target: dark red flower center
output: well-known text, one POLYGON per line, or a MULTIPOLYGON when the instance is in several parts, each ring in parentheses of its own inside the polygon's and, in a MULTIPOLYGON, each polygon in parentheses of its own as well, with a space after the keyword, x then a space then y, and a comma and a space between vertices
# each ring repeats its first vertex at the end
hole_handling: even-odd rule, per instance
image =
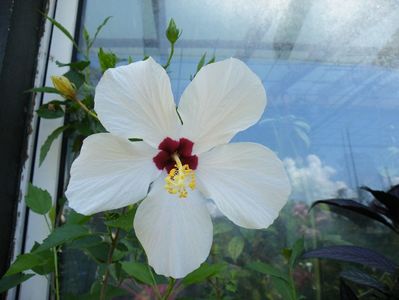
POLYGON ((182 165, 188 165, 191 170, 195 170, 198 165, 198 158, 196 155, 192 155, 192 152, 194 143, 188 139, 182 138, 178 141, 171 138, 167 137, 159 144, 158 148, 160 151, 154 158, 153 156, 153 161, 157 167, 157 168, 161 170, 165 169, 169 173, 171 169, 175 167, 176 162, 171 155, 177 154, 181 161, 182 165))

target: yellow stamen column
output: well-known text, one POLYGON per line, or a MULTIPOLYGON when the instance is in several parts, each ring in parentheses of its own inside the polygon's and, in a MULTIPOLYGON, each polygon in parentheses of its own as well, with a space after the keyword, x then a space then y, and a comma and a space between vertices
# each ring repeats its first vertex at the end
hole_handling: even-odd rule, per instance
POLYGON ((175 152, 172 156, 176 163, 174 168, 170 170, 169 174, 165 179, 165 189, 171 194, 177 194, 181 198, 185 198, 188 196, 188 192, 186 186, 190 187, 191 190, 194 190, 196 186, 195 179, 195 174, 193 170, 191 170, 188 164, 183 165, 178 155, 175 152))

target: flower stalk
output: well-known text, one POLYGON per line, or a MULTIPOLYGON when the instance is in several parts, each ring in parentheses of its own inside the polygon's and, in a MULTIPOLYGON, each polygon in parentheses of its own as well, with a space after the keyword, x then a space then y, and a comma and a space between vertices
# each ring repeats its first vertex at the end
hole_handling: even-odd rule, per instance
POLYGON ((120 231, 119 227, 115 232, 115 236, 113 238, 112 234, 110 234, 111 242, 111 246, 108 253, 107 262, 106 260, 107 267, 104 276, 103 284, 102 285, 100 295, 100 300, 105 300, 106 298, 106 291, 109 279, 110 272, 109 271, 109 266, 112 262, 112 258, 119 238, 120 231))
POLYGON ((166 63, 163 67, 165 68, 163 69, 167 69, 169 66, 171 62, 172 58, 174 54, 174 43, 171 43, 171 51, 170 51, 168 59, 166 63))
POLYGON ((94 112, 87 108, 87 106, 82 103, 84 102, 82 102, 76 97, 74 97, 73 100, 86 112, 91 116, 97 120, 99 121, 99 118, 98 117, 94 112))
MULTIPOLYGON (((50 248, 53 253, 54 267, 54 279, 53 277, 54 282, 55 296, 56 300, 60 300, 59 278, 58 262, 57 247, 50 248)), ((44 219, 51 234, 54 229, 54 226, 50 225, 50 223, 46 215, 44 215, 44 219)))
POLYGON ((168 300, 168 299, 172 292, 174 288, 176 281, 176 279, 172 278, 170 278, 169 281, 169 283, 166 291, 163 297, 162 296, 162 300, 168 300))

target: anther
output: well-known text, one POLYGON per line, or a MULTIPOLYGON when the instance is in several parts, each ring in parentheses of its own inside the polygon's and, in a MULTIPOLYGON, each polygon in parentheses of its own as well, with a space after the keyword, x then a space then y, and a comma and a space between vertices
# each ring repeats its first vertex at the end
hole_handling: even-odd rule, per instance
POLYGON ((192 190, 194 190, 196 186, 195 179, 195 175, 193 170, 191 170, 188 164, 183 165, 178 155, 175 152, 172 156, 176 163, 173 169, 172 168, 165 179, 165 189, 171 194, 177 194, 181 198, 187 198, 188 192, 186 186, 187 186, 192 190))

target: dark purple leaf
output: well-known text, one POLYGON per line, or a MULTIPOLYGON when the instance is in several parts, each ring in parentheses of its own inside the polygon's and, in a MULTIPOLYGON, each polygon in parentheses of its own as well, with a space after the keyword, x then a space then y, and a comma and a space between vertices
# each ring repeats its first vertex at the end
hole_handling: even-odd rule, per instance
MULTIPOLYGON (((379 222, 387 226, 394 231, 398 232, 398 230, 383 216, 371 208, 367 206, 357 202, 351 199, 328 199, 322 200, 317 201, 312 204, 311 208, 319 204, 324 204, 332 206, 337 207, 357 213, 379 222)), ((334 211, 337 212, 339 211, 334 211)))
POLYGON ((358 270, 347 270, 342 272, 341 272, 340 276, 343 278, 353 282, 360 285, 375 289, 383 293, 386 293, 386 288, 383 283, 380 282, 373 277, 368 274, 358 270))
POLYGON ((366 248, 354 246, 331 246, 329 247, 321 248, 307 252, 301 258, 322 258, 335 260, 355 263, 378 269, 390 273, 394 273, 398 267, 394 262, 382 255, 376 252, 366 248))
POLYGON ((391 188, 387 193, 396 197, 399 199, 399 184, 397 185, 396 185, 392 187, 391 188))
POLYGON ((358 298, 351 288, 342 280, 340 282, 340 299, 343 300, 358 300, 358 298))
POLYGON ((392 193, 375 190, 369 188, 365 186, 361 188, 371 193, 375 198, 378 201, 386 207, 388 212, 387 216, 391 219, 396 221, 397 223, 399 220, 399 198, 395 196, 395 195, 392 191, 392 193))

